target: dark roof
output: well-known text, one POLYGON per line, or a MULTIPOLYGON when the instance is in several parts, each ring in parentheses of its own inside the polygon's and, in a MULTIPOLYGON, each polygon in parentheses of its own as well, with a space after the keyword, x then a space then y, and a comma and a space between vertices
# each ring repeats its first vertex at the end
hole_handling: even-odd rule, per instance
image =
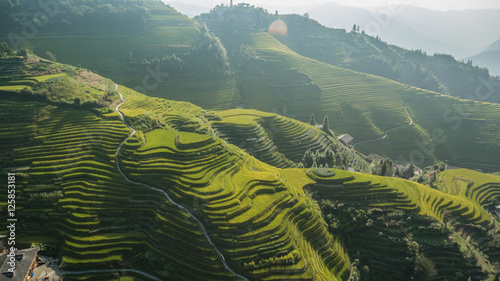
POLYGON ((12 267, 8 263, 9 260, 8 257, 9 252, 0 255, 0 280, 17 281, 23 281, 25 278, 32 263, 35 258, 39 248, 31 248, 29 249, 18 250, 14 253, 16 254, 15 259, 15 272, 13 276, 8 270, 12 267))
POLYGON ((339 135, 338 139, 346 144, 350 143, 354 138, 350 135, 348 134, 344 134, 340 136, 339 135))
POLYGON ((380 161, 385 159, 385 158, 377 154, 373 153, 370 154, 366 157, 374 161, 380 161))

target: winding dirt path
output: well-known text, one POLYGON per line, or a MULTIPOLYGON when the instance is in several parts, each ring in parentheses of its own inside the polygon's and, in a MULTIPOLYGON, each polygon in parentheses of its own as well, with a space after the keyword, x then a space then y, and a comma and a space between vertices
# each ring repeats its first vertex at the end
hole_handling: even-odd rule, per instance
MULTIPOLYGON (((123 140, 118 147, 115 154, 116 161, 116 165, 119 172, 124 178, 128 182, 133 184, 140 185, 144 186, 161 193, 166 197, 168 201, 179 208, 185 212, 197 222, 201 229, 205 237, 208 241, 215 251, 220 260, 224 266, 229 272, 237 277, 247 281, 249 281, 247 278, 235 272, 230 268, 226 262, 224 257, 220 251, 213 242, 210 237, 206 229, 199 219, 194 216, 188 209, 176 202, 172 200, 170 196, 166 192, 162 190, 148 185, 143 183, 135 182, 129 179, 124 173, 121 169, 119 163, 119 154, 125 142, 129 140, 136 132, 125 120, 124 116, 119 109, 121 105, 125 103, 125 100, 120 92, 119 94, 122 102, 118 104, 115 110, 119 114, 120 118, 124 124, 128 127, 131 132, 128 137, 123 140)), ((115 84, 116 90, 118 90, 118 85, 115 84)))
POLYGON ((371 140, 363 141, 356 143, 351 147, 354 149, 356 145, 375 142, 382 140, 386 138, 389 132, 395 129, 405 126, 411 126, 415 123, 414 122, 411 116, 408 111, 408 108, 407 108, 410 103, 417 100, 418 98, 409 102, 404 105, 404 109, 407 116, 410 121, 408 124, 400 125, 392 128, 385 131, 383 136, 379 138, 371 140))

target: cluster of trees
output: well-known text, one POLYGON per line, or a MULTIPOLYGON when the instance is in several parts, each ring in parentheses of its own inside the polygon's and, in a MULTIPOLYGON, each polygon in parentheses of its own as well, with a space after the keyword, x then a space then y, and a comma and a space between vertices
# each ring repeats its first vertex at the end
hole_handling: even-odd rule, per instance
POLYGON ((209 31, 205 24, 200 25, 200 34, 198 39, 190 48, 189 52, 181 55, 168 55, 150 60, 146 60, 142 63, 145 65, 154 65, 166 70, 173 76, 182 75, 213 76, 227 74, 230 70, 230 66, 226 50, 219 38, 209 31))
POLYGON ((12 56, 16 54, 16 52, 8 46, 8 44, 4 42, 1 42, 0 45, 0 57, 3 57, 12 56))
POLYGON ((400 61, 396 59, 392 59, 383 54, 372 55, 366 55, 354 58, 342 64, 344 67, 358 71, 384 77, 422 88, 443 93, 447 93, 450 91, 427 66, 419 63, 410 63, 406 61, 400 61))
POLYGON ((404 239, 407 245, 407 253, 408 257, 406 258, 407 266, 407 275, 412 276, 412 280, 420 280, 425 281, 438 274, 436 267, 432 260, 431 260, 424 255, 420 249, 420 245, 412 239, 411 235, 404 239))
POLYGON ((376 175, 386 176, 391 177, 395 177, 407 179, 412 179, 415 175, 415 167, 412 162, 405 167, 397 167, 391 159, 385 159, 378 161, 373 161, 370 166, 370 173, 376 175))
POLYGON ((341 168, 346 169, 346 164, 347 166, 346 159, 339 153, 335 153, 328 147, 322 154, 318 149, 313 153, 311 149, 307 150, 303 157, 301 162, 299 164, 299 168, 341 168))
MULTIPOLYGON (((326 114, 321 125, 320 126, 321 130, 322 130, 326 133, 331 136, 334 136, 329 126, 329 120, 327 115, 326 114)), ((310 116, 309 124, 313 126, 317 126, 315 117, 314 113, 310 116)))
POLYGON ((360 31, 360 26, 355 24, 354 24, 351 31, 353 33, 359 33, 360 31))
MULTIPOLYGON (((2 58, 14 56, 27 57, 29 53, 27 49, 23 48, 18 50, 17 51, 11 48, 10 47, 6 42, 0 42, 0 58, 2 58)), ((0 68, 0 72, 2 70, 4 70, 0 68)))
MULTIPOLYGON (((420 50, 409 51, 402 49, 394 49, 398 52, 385 52, 377 54, 362 53, 340 64, 347 68, 388 78, 414 86, 438 92, 463 98, 467 98, 473 95, 478 87, 480 87, 484 82, 477 78, 482 77, 485 81, 492 80, 498 82, 498 78, 492 77, 487 69, 476 66, 470 61, 464 63, 456 60, 453 56, 444 54, 435 54, 430 56, 420 50)), ((499 102, 500 98, 490 97, 487 101, 499 102)), ((495 90, 499 90, 497 85, 495 90)))
POLYGON ((373 222, 368 218, 366 210, 359 208, 354 207, 347 204, 343 203, 337 201, 333 202, 329 200, 321 200, 317 202, 323 214, 324 214, 324 218, 329 227, 329 228, 332 233, 338 233, 348 235, 353 232, 361 230, 372 225, 373 222))

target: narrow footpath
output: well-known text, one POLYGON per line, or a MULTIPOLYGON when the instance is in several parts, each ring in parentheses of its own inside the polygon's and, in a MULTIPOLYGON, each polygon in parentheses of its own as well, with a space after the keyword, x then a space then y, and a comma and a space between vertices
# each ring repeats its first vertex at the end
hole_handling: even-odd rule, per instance
POLYGON ((392 128, 385 131, 383 136, 379 138, 371 140, 362 141, 354 144, 352 147, 354 149, 356 145, 367 143, 370 143, 380 141, 386 138, 389 132, 400 127, 407 126, 411 126, 415 123, 414 122, 411 116, 408 111, 408 108, 407 108, 409 104, 410 103, 417 100, 418 98, 409 102, 404 105, 404 109, 408 118, 409 118, 410 122, 407 124, 397 126, 392 128))
MULTIPOLYGON (((131 131, 130 135, 122 141, 116 151, 115 158, 116 156, 116 165, 119 172, 124 178, 124 179, 130 183, 144 186, 161 193, 166 197, 168 201, 179 208, 185 212, 197 222, 201 229, 205 237, 209 243, 214 249, 217 255, 224 266, 229 272, 237 277, 247 281, 249 281, 247 278, 235 272, 229 267, 220 251, 213 242, 208 233, 206 229, 199 219, 194 216, 188 209, 176 202, 172 200, 170 196, 166 192, 162 190, 148 185, 143 183, 135 182, 129 179, 124 173, 121 169, 119 163, 119 154, 125 142, 129 140, 136 132, 125 120, 124 116, 119 109, 121 105, 125 103, 125 100, 120 92, 119 94, 122 102, 118 104, 115 110, 119 114, 122 121, 131 131)), ((115 84, 117 91, 119 86, 115 84)))

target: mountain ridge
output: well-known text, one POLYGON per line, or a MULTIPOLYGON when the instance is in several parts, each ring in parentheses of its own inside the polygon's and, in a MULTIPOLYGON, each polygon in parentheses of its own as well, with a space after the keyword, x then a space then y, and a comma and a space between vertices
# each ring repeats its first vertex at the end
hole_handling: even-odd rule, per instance
MULTIPOLYGON (((67 280, 142 280, 151 275, 156 280, 386 280, 497 280, 500 275, 500 219, 496 212, 500 201, 500 176, 464 169, 446 170, 459 162, 474 169, 498 170, 498 141, 500 105, 486 100, 486 91, 465 99, 404 84, 395 78, 383 77, 336 65, 332 61, 344 57, 340 43, 366 43, 360 55, 401 55, 411 71, 416 64, 411 57, 441 66, 462 68, 452 77, 484 71, 444 55, 428 56, 422 52, 409 52, 360 33, 329 29, 305 17, 268 14, 264 9, 242 5, 220 6, 192 21, 158 2, 147 0, 143 2, 121 1, 123 12, 129 7, 152 7, 146 23, 169 38, 146 37, 148 47, 159 44, 152 52, 131 54, 131 58, 145 56, 142 61, 115 59, 107 71, 120 70, 120 65, 136 66, 115 76, 147 81, 134 90, 87 69, 55 62, 57 53, 44 60, 23 47, 15 51, 0 42, 0 165, 3 174, 16 172, 16 213, 20 230, 17 234, 17 247, 39 247, 41 255, 59 257, 67 280), (190 24, 188 37, 180 36, 179 24, 190 24), (353 134, 355 147, 349 146, 349 138, 337 139, 341 133, 353 134), (408 158, 427 160, 416 166, 408 158), (170 43, 183 41, 183 47, 172 47, 170 43), (329 46, 333 38, 341 38, 336 45, 329 46)), ((80 54, 81 46, 66 50, 81 60, 91 54, 99 58, 101 48, 130 40, 116 37, 106 39, 89 54, 80 54)), ((0 193, 0 234, 6 233, 9 194, 0 193)), ((100 0, 91 2, 106 11, 106 3, 100 0)), ((95 36, 77 38, 99 43, 95 36)), ((487 90, 487 74, 480 82, 487 90)), ((48 39, 41 33, 38 44, 48 39)), ((467 79, 465 86, 476 85, 467 79)))

